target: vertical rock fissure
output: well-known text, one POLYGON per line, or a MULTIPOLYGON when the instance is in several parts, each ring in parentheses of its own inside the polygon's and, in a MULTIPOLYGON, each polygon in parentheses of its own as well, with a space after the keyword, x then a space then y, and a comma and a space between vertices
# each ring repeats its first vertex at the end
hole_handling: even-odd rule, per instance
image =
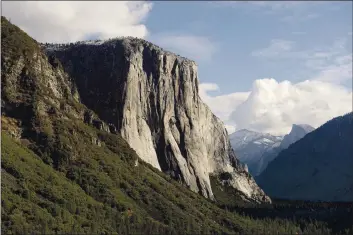
MULTIPOLYGON (((198 83, 196 63, 166 51, 150 43, 139 39, 127 38, 113 40, 106 42, 101 45, 78 45, 71 46, 66 49, 53 52, 63 65, 75 82, 82 101, 86 106, 96 112, 100 119, 117 126, 117 130, 137 152, 142 159, 184 183, 194 191, 201 192, 206 197, 213 198, 209 176, 210 172, 216 174, 226 171, 241 171, 237 168, 237 160, 230 146, 227 134, 222 123, 199 98, 198 91, 198 83), (193 169, 188 165, 193 162, 193 169)), ((253 187, 253 193, 256 194, 257 187, 253 187)))

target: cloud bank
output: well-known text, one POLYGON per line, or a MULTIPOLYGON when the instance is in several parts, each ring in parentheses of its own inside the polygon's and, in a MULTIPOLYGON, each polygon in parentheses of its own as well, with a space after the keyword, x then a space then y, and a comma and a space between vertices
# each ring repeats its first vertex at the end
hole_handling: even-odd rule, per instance
POLYGON ((235 110, 237 106, 246 100, 250 93, 251 92, 241 92, 233 93, 225 95, 213 96, 210 95, 209 92, 214 91, 219 91, 219 88, 217 84, 209 83, 203 83, 199 85, 199 94, 202 100, 207 104, 217 117, 219 117, 222 121, 226 121, 233 110, 235 110))
POLYGON ((40 42, 63 43, 72 42, 90 39, 107 39, 122 36, 132 36, 149 40, 164 48, 196 61, 210 61, 212 56, 216 51, 215 43, 210 40, 206 37, 187 34, 159 32, 152 35, 148 32, 147 26, 143 23, 152 10, 152 3, 147 1, 137 2, 131 1, 127 2, 121 1, 13 1, 7 1, 2 3, 2 14, 38 41, 40 42))
POLYGON ((332 118, 346 113, 352 111, 352 92, 342 86, 320 81, 306 81, 294 84, 288 81, 278 82, 272 79, 261 79, 254 81, 251 92, 249 93, 234 93, 226 95, 211 97, 207 92, 218 86, 206 84, 200 86, 200 96, 220 118, 224 121, 229 133, 235 130, 244 128, 256 131, 283 135, 290 131, 292 124, 309 124, 316 128, 332 118))
POLYGON ((152 8, 152 3, 146 2, 99 1, 40 1, 28 1, 24 2, 20 1, 7 1, 2 3, 2 14, 28 33, 38 41, 43 42, 54 42, 58 43, 67 42, 73 42, 85 39, 94 33, 100 39, 106 39, 121 36, 133 36, 143 38, 147 36, 148 32, 146 26, 142 23, 152 8))

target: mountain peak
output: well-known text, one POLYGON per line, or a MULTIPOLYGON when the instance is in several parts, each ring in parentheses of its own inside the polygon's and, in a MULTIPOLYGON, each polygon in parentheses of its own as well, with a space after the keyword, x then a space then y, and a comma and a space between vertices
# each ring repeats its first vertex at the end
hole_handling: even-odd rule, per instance
POLYGON ((307 124, 294 124, 293 123, 292 128, 289 134, 285 135, 282 141, 280 146, 282 149, 286 149, 287 148, 292 144, 302 138, 307 134, 316 129, 307 124))
POLYGON ((314 130, 315 128, 307 124, 294 124, 293 123, 291 132, 296 130, 297 129, 301 129, 309 133, 310 132, 314 130))
MULTIPOLYGON (((111 39, 104 41, 88 41, 66 44, 41 44, 48 55, 58 59, 77 86, 83 103, 107 123, 111 123, 143 161, 181 181, 192 190, 214 200, 210 179, 210 174, 216 175, 224 172, 239 173, 233 180, 246 179, 247 175, 236 157, 230 145, 226 129, 223 124, 202 101, 198 95, 198 76, 196 62, 167 51, 156 45, 141 39, 129 37, 111 39), (213 132, 222 133, 221 142, 212 136, 213 132), (198 162, 206 164, 194 164, 198 162)), ((251 191, 256 199, 262 194, 261 189, 255 187, 255 181, 251 178, 251 191)))
POLYGON ((286 148, 303 137, 308 133, 314 130, 312 126, 305 124, 292 124, 292 128, 289 134, 288 133, 285 137, 281 136, 277 136, 266 133, 262 133, 249 130, 245 129, 241 129, 230 135, 230 141, 235 152, 237 156, 240 161, 247 164, 249 168, 250 173, 256 176, 262 172, 262 170, 266 168, 269 161, 271 161, 277 156, 278 152, 286 148))
POLYGON ((266 151, 275 147, 278 147, 283 137, 281 136, 276 136, 266 133, 261 133, 245 129, 242 129, 237 131, 229 136, 231 144, 239 160, 247 165, 251 174, 256 175, 258 174, 257 167, 256 165, 259 159, 258 158, 266 151))

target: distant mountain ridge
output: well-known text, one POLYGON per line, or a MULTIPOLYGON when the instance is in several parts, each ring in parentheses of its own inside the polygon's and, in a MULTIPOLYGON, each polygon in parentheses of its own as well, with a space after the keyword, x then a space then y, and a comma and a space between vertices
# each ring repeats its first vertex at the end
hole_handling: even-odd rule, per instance
POLYGON ((305 136, 305 135, 316 129, 311 126, 306 124, 294 124, 293 123, 292 128, 289 134, 285 135, 280 145, 281 150, 282 149, 285 149, 289 147, 289 146, 305 136))
POLYGON ((239 160, 247 165, 251 174, 255 176, 259 174, 259 166, 258 166, 260 158, 265 152, 270 150, 279 146, 283 138, 282 136, 276 136, 269 134, 260 133, 253 131, 243 129, 238 131, 237 131, 229 136, 231 144, 239 160))
POLYGON ((305 200, 340 201, 353 201, 353 147, 352 143, 353 135, 353 112, 348 114, 332 119, 317 129, 308 134, 298 141, 294 143, 280 153, 257 178, 257 182, 270 196, 279 198, 305 200))
POLYGON ((230 138, 234 147, 238 148, 243 146, 249 143, 250 142, 255 142, 258 144, 264 144, 268 146, 269 146, 274 142, 278 142, 278 140, 282 140, 283 136, 275 136, 270 134, 262 133, 257 132, 245 129, 242 129, 237 131, 230 135, 230 138))
POLYGON ((269 149, 263 153, 257 165, 258 167, 257 169, 258 175, 263 172, 271 161, 273 161, 281 151, 287 148, 292 144, 296 142, 312 131, 316 129, 311 126, 306 124, 293 124, 290 133, 284 136, 283 140, 281 141, 280 146, 269 149))
POLYGON ((261 133, 244 129, 237 131, 229 136, 231 144, 239 160, 248 166, 250 173, 255 176, 259 175, 267 166, 269 162, 273 160, 278 154, 282 150, 286 148, 290 145, 302 138, 308 133, 315 129, 311 126, 306 124, 293 124, 290 133, 284 136, 277 136, 266 133, 261 133))

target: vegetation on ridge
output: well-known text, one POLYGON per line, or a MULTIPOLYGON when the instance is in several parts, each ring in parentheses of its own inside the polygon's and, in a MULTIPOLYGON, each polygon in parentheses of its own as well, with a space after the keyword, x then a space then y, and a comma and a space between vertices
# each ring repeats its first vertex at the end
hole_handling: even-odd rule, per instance
POLYGON ((2 18, 2 32, 7 46, 2 45, 2 59, 6 56, 7 63, 2 64, 2 79, 5 79, 4 87, 8 92, 2 94, 5 110, 2 117, 1 160, 1 204, 1 234, 43 233, 100 234, 273 234, 293 234, 308 231, 319 234, 324 234, 330 230, 324 223, 308 222, 302 225, 290 219, 266 218, 254 218, 245 214, 239 214, 240 210, 222 209, 220 204, 210 201, 184 187, 167 175, 140 160, 138 166, 134 166, 138 157, 121 136, 105 132, 83 122, 79 115, 88 109, 68 94, 60 99, 54 96, 52 91, 44 90, 48 85, 43 83, 46 74, 65 74, 60 69, 60 64, 52 63, 48 71, 35 71, 35 61, 29 57, 26 69, 33 69, 33 73, 7 74, 20 59, 26 57, 27 53, 22 47, 10 44, 17 42, 13 37, 19 37, 19 41, 35 41, 18 28, 2 18), (19 88, 9 86, 8 79, 13 79, 19 88), (19 81, 30 82, 31 86, 25 88, 19 81))

